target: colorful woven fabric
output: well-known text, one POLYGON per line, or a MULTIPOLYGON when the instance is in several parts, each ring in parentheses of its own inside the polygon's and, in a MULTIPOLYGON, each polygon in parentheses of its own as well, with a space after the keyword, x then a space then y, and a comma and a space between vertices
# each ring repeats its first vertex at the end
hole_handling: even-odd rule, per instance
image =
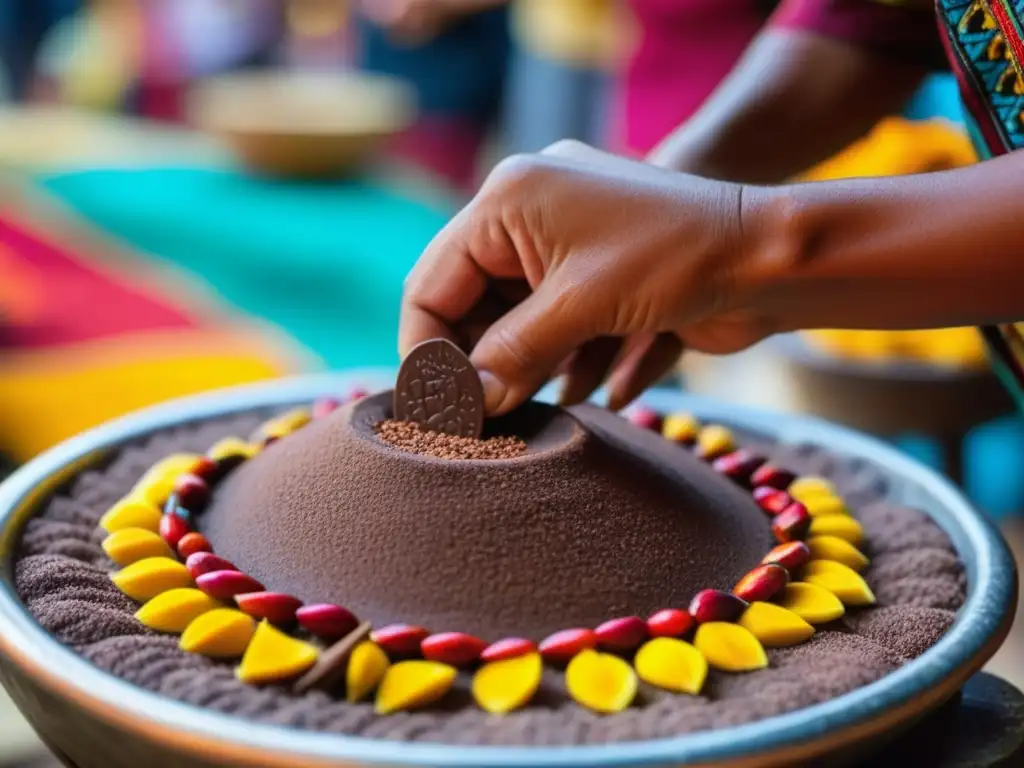
POLYGON ((38 216, 40 208, 14 202, 6 195, 0 216, 0 451, 21 462, 59 441, 123 413, 181 395, 274 377, 302 368, 296 350, 240 318, 198 303, 188 282, 143 269, 144 260, 122 252, 62 217, 38 216))

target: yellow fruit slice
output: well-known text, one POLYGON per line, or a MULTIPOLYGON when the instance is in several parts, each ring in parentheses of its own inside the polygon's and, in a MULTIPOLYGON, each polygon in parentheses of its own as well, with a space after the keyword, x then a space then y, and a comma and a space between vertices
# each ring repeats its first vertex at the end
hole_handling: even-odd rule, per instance
POLYGON ((196 618, 186 629, 182 635, 179 646, 185 651, 213 658, 238 658, 244 654, 256 631, 256 620, 236 609, 220 608, 205 613, 196 618))
POLYGON ((297 408, 280 415, 265 422, 259 427, 258 432, 261 436, 266 437, 282 438, 296 431, 309 423, 312 419, 311 411, 306 408, 297 408))
POLYGON ((163 557, 152 557, 140 560, 111 575, 112 582, 125 594, 135 600, 144 603, 169 590, 194 586, 192 578, 184 564, 172 559, 163 557))
POLYGON ((817 585, 803 582, 795 582, 786 586, 779 599, 779 604, 813 626, 823 624, 836 620, 844 615, 845 609, 841 601, 831 592, 817 585))
POLYGON ((433 703, 441 698, 450 690, 456 679, 457 671, 454 667, 434 661, 413 660, 400 662, 387 669, 377 691, 374 709, 377 715, 387 715, 399 711, 417 709, 433 703))
POLYGON ((100 527, 108 533, 115 533, 122 530, 133 528, 141 529, 157 534, 162 515, 161 510, 155 505, 143 499, 130 497, 121 500, 108 510, 99 521, 100 527))
POLYGON ((354 648, 350 657, 346 673, 347 700, 351 703, 360 701, 377 687, 384 676, 390 664, 388 657, 382 649, 374 643, 369 641, 364 641, 354 648))
POLYGON ((174 554, 162 537, 156 532, 142 528, 131 527, 118 529, 103 540, 102 547, 109 558, 122 567, 130 565, 140 560, 152 557, 160 557, 173 558, 174 554))
POLYGON ((848 515, 849 513, 842 499, 836 496, 822 494, 811 496, 802 502, 808 510, 809 514, 813 517, 828 515, 848 515))
POLYGON ((243 682, 250 684, 264 684, 290 680, 299 676, 310 669, 318 660, 319 650, 313 645, 291 637, 264 620, 257 627, 246 649, 240 665, 236 670, 236 677, 243 682))
POLYGON ((539 653, 530 653, 522 656, 489 663, 480 668, 475 674, 472 681, 471 692, 478 705, 484 710, 493 714, 503 714, 523 707, 532 699, 539 687, 542 677, 543 668, 542 659, 539 653))
POLYGON ((870 563, 869 559, 852 544, 845 540, 838 537, 827 535, 811 537, 807 542, 813 560, 824 560, 838 562, 858 572, 862 570, 870 563))
POLYGON ((785 647, 799 644, 813 637, 814 629, 809 623, 793 612, 775 604, 763 602, 753 602, 744 612, 738 623, 753 634, 764 647, 771 648, 785 647))
POLYGON ((258 446, 249 443, 237 437, 226 437, 215 443, 207 452, 207 456, 211 459, 215 461, 234 455, 242 455, 250 459, 258 453, 258 446))
POLYGON ((799 477, 791 484, 787 490, 790 495, 797 500, 806 504, 806 500, 818 496, 824 495, 833 497, 837 495, 836 489, 832 483, 824 478, 812 476, 799 477))
POLYGON ((647 683, 672 692, 698 695, 703 687, 708 671, 708 662, 702 653, 690 643, 673 638, 659 637, 649 641, 640 648, 634 659, 634 665, 639 678, 647 683))
POLYGON ((700 423, 690 414, 682 413, 668 415, 664 420, 662 427, 662 434, 665 439, 674 442, 684 442, 689 443, 695 441, 701 429, 700 423))
POLYGON ((610 714, 621 712, 631 704, 637 692, 638 682, 636 674, 630 665, 619 657, 588 649, 577 654, 569 663, 566 669, 565 676, 568 691, 575 701, 581 705, 599 713, 610 714))
POLYGON ((858 547, 863 540, 863 529, 859 522, 850 515, 832 515, 813 516, 810 526, 808 536, 812 538, 820 536, 833 536, 844 540, 858 547))
POLYGON ((193 470, 199 458, 197 455, 188 453, 177 453, 164 458, 151 467, 135 485, 130 495, 130 497, 143 499, 160 508, 169 496, 178 477, 193 470))
POLYGON ((135 617, 144 625, 157 631, 176 634, 181 634, 197 618, 203 614, 224 606, 201 591, 193 588, 178 588, 166 591, 150 600, 136 612, 135 617))
POLYGON ((853 569, 841 563, 829 560, 813 560, 805 568, 803 572, 803 578, 805 582, 819 586, 831 592, 847 606, 860 606, 871 605, 875 603, 875 598, 870 588, 864 579, 853 569))
POLYGON ((708 664, 717 669, 729 672, 745 672, 765 668, 768 664, 768 659, 763 646, 749 630, 737 624, 725 622, 708 622, 699 626, 694 639, 694 644, 707 660, 708 664))
POLYGON ((729 429, 720 425, 710 425, 700 430, 697 440, 697 453, 701 456, 717 456, 734 450, 735 446, 733 435, 729 429))

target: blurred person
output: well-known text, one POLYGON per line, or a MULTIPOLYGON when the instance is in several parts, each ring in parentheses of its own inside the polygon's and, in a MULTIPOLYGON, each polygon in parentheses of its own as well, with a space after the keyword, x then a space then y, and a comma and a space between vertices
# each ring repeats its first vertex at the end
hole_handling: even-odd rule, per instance
POLYGON ((18 101, 32 96, 37 58, 44 40, 54 27, 80 10, 84 0, 3 0, 0 4, 0 59, 6 72, 10 95, 18 101))
POLYGON ((496 125, 500 112, 510 50, 507 10, 494 0, 365 0, 357 8, 359 50, 356 58, 360 68, 401 78, 413 85, 418 96, 420 115, 417 124, 397 141, 392 150, 396 155, 420 165, 461 190, 471 190, 478 182, 478 167, 485 140, 496 125))

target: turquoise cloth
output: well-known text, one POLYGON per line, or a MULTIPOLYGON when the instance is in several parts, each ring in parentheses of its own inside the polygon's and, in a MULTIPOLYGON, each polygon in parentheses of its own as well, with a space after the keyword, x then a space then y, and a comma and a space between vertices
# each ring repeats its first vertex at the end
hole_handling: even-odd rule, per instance
POLYGON ((42 186, 105 231, 126 241, 138 251, 196 275, 231 305, 278 326, 331 367, 395 365, 398 315, 403 279, 433 235, 442 227, 449 215, 442 204, 429 202, 379 183, 300 184, 258 180, 233 171, 183 170, 102 170, 71 173, 42 179, 42 186))

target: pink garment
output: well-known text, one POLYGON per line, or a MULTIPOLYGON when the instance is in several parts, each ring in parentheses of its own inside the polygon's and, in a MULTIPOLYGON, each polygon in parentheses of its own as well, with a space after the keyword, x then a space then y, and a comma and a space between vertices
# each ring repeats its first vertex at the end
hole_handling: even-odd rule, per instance
POLYGON ((639 27, 639 41, 619 86, 617 135, 624 151, 640 155, 645 154, 670 132, 693 114, 735 65, 748 45, 767 20, 759 0, 628 0, 639 27))

